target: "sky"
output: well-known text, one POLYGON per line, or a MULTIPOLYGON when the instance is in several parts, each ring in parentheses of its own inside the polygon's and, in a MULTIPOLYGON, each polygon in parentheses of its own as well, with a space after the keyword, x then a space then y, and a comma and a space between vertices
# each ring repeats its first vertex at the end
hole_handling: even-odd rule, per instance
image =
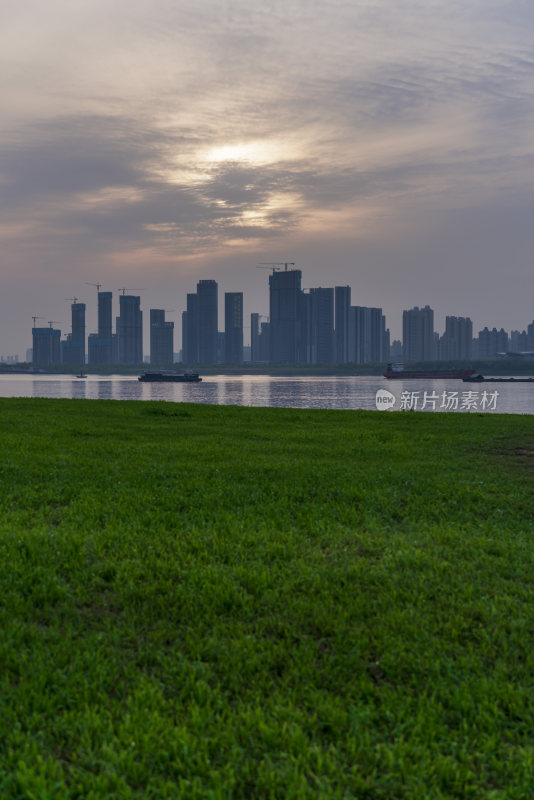
POLYGON ((257 268, 260 262, 294 262, 303 274, 303 287, 351 285, 353 305, 382 306, 394 339, 401 335, 402 309, 429 304, 435 311, 436 330, 443 332, 445 315, 471 316, 475 332, 485 326, 524 329, 534 318, 534 3, 527 0, 165 0, 3 0, 0 12, 0 354, 23 354, 31 344, 32 315, 70 332, 70 297, 87 303, 88 333, 96 330, 96 287, 114 292, 114 314, 118 312, 118 289, 141 295, 141 308, 165 307, 179 334, 187 295, 201 278, 218 280, 221 309, 225 291, 244 291, 246 341, 250 312, 268 313, 268 270, 257 268))

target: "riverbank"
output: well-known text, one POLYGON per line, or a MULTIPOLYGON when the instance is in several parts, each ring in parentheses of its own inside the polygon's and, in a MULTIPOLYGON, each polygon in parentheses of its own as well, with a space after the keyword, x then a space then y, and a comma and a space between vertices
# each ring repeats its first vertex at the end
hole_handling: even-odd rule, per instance
MULTIPOLYGON (((236 365, 227 364, 185 365, 178 362, 168 367, 180 372, 190 369, 203 375, 262 375, 286 377, 327 376, 376 376, 383 375, 387 364, 334 364, 330 365, 318 364, 277 364, 244 362, 236 365)), ((534 375, 534 360, 501 358, 493 360, 406 362, 405 367, 406 371, 421 371, 473 369, 477 372, 487 375, 534 375)), ((89 375, 137 375, 154 368, 146 363, 135 365, 83 365, 83 372, 89 375)), ((3 364, 0 368, 0 374, 75 375, 81 371, 79 366, 60 365, 33 371, 31 365, 12 367, 3 364)))
POLYGON ((531 795, 532 667, 533 601, 534 417, 523 416, 314 411, 111 401, 0 399, 1 464, 0 570, 1 662, 0 796, 193 798, 476 797, 522 797, 531 795))

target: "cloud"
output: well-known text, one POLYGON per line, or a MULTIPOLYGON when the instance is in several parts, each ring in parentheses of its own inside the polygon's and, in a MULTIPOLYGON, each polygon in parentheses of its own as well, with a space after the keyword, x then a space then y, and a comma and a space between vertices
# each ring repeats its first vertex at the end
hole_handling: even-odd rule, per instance
MULTIPOLYGON (((239 248, 251 254, 270 248, 281 253, 294 242, 313 259, 313 248, 334 247, 341 271, 360 253, 383 253, 384 266, 365 275, 370 287, 378 274, 401 286, 404 277, 388 261, 408 235, 421 243, 412 256, 424 263, 432 234, 442 247, 437 229, 460 210, 475 253, 466 270, 486 275, 487 252, 480 242, 485 227, 466 223, 485 214, 494 227, 502 207, 532 210, 533 168, 533 11, 530 3, 494 0, 324 0, 314 3, 302 0, 200 0, 196 3, 166 0, 76 4, 61 0, 34 0, 22 5, 9 1, 3 5, 0 38, 0 75, 4 75, 3 124, 0 134, 0 240, 8 263, 26 280, 39 263, 38 273, 80 275, 92 258, 109 270, 147 269, 155 282, 167 280, 168 263, 176 264, 176 273, 220 263, 223 273, 239 248), (419 219, 429 226, 424 233, 413 223, 419 219)), ((529 238, 525 227, 506 227, 510 261, 521 261, 529 238)))

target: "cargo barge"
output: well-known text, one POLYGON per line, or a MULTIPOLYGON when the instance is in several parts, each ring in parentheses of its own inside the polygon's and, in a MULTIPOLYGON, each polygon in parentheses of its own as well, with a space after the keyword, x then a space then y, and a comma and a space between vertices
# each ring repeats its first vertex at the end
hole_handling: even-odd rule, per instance
POLYGON ((411 371, 405 371, 403 367, 395 366, 390 363, 383 374, 384 378, 401 380, 410 379, 454 379, 467 380, 475 373, 475 369, 453 370, 433 370, 411 371))
POLYGON ((479 374, 468 377, 462 379, 464 382, 477 383, 516 383, 534 383, 534 378, 532 377, 521 378, 511 377, 485 377, 479 374))
POLYGON ((139 376, 138 380, 142 382, 169 382, 192 383, 197 383, 202 381, 202 378, 196 373, 179 373, 169 370, 162 370, 157 372, 146 372, 139 376))

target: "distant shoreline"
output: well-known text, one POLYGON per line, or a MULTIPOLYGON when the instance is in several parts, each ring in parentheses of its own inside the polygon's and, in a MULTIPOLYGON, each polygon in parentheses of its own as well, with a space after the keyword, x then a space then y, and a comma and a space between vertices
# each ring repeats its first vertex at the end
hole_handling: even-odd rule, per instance
MULTIPOLYGON (((176 362, 170 367, 179 371, 191 369, 203 375, 217 375, 242 376, 265 375, 275 377, 306 377, 329 376, 333 377, 362 376, 381 376, 385 370, 386 364, 372 364, 366 365, 348 364, 326 365, 284 365, 252 364, 228 365, 221 364, 207 365, 184 365, 176 362)), ((472 368, 485 376, 500 375, 534 375, 534 360, 510 359, 488 361, 476 360, 468 362, 436 361, 405 364, 406 370, 444 370, 472 368)), ((83 372, 88 375, 117 375, 132 376, 153 368, 150 364, 144 364, 128 366, 120 365, 83 365, 83 372)), ((0 375, 75 375, 79 373, 80 367, 73 366, 69 369, 62 366, 55 369, 32 370, 31 368, 11 367, 3 365, 0 369, 0 375)))

